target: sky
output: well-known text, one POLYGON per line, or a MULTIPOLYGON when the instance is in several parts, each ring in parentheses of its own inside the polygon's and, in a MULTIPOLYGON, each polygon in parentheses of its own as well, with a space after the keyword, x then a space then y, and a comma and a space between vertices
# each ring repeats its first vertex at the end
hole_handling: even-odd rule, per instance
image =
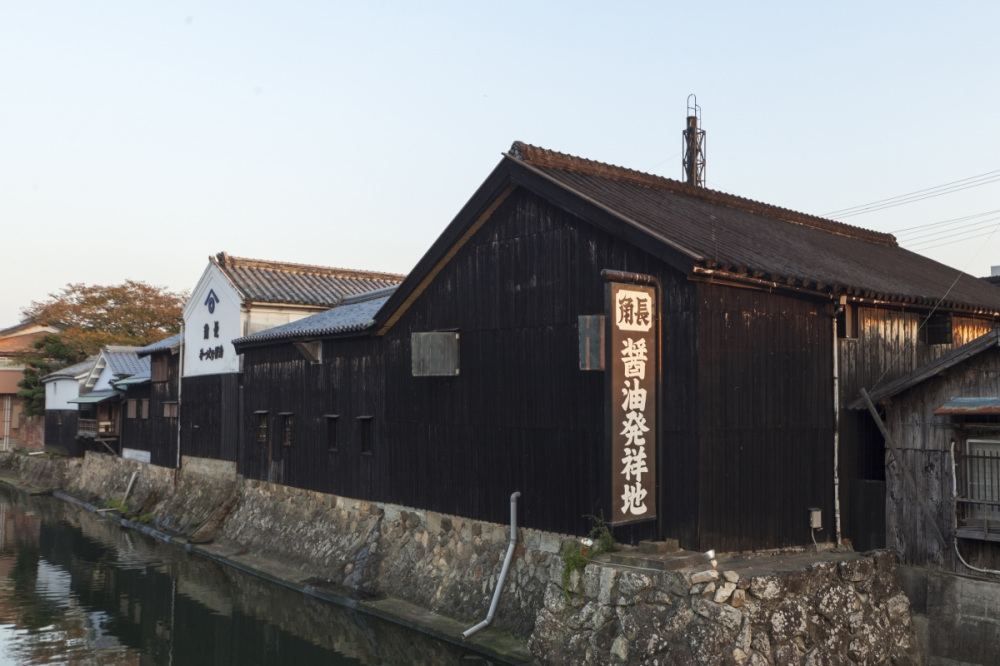
POLYGON ((1000 136, 996 2, 621 2, 406 2, 370 1, 63 2, 41 0, 0 5, 0 328, 18 323, 20 309, 71 283, 116 284, 132 278, 178 291, 193 289, 211 255, 224 251, 235 256, 400 273, 408 273, 516 140, 672 178, 681 178, 681 140, 689 94, 696 94, 706 135, 708 187, 819 216, 951 183, 977 186, 843 219, 851 224, 896 233, 902 245, 979 277, 1000 263, 1000 136))

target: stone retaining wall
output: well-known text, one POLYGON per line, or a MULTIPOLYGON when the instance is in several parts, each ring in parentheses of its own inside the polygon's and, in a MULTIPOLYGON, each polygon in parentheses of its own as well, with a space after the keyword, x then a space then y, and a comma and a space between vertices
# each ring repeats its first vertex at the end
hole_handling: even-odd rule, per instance
MULTIPOLYGON (((562 544, 569 536, 519 529, 515 555, 491 631, 503 631, 526 640, 540 662, 559 664, 738 664, 743 665, 921 663, 906 598, 899 585, 893 554, 883 553, 851 557, 843 563, 817 562, 805 570, 748 577, 729 571, 654 572, 592 562, 569 578, 569 590, 563 590, 562 544)), ((0 458, 0 465, 23 475, 59 481, 63 488, 96 504, 122 497, 134 472, 139 472, 128 502, 133 511, 153 514, 154 525, 190 536, 197 533, 301 573, 302 581, 402 599, 436 612, 474 624, 485 618, 508 546, 509 527, 415 509, 350 499, 236 477, 233 467, 207 465, 190 458, 179 471, 89 452, 84 460, 47 461, 23 456, 0 458)))
POLYGON ((550 655, 550 663, 569 664, 585 663, 682 665, 695 664, 805 665, 848 664, 920 664, 919 647, 910 618, 909 601, 900 586, 894 554, 882 551, 839 562, 817 562, 806 569, 745 578, 734 571, 654 572, 591 565, 572 577, 568 598, 559 584, 550 584, 529 646, 535 655, 550 655))

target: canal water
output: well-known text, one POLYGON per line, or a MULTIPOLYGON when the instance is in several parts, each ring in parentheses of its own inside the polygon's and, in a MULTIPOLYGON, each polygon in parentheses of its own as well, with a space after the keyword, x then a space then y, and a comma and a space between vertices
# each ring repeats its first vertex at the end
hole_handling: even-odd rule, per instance
POLYGON ((471 666, 490 663, 489 659, 408 629, 307 596, 129 530, 78 507, 50 497, 27 497, 0 485, 0 664, 188 665, 250 665, 461 664, 471 666))

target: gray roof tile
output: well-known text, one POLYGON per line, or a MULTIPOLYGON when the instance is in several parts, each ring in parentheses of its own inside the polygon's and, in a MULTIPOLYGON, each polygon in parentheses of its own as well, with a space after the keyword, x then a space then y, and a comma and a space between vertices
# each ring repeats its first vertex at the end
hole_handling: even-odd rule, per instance
POLYGON ((103 349, 103 354, 111 368, 113 374, 117 376, 125 375, 129 376, 142 374, 150 371, 150 362, 148 357, 139 358, 137 354, 139 347, 109 345, 103 349))
POLYGON ((137 355, 141 358, 157 352, 167 351, 180 344, 180 334, 176 334, 171 336, 137 349, 137 355))
POLYGON ((254 302, 307 305, 333 307, 346 297, 372 291, 399 284, 404 279, 404 275, 368 271, 362 271, 233 257, 223 252, 210 259, 229 279, 245 300, 254 302))
POLYGON ((238 348, 266 343, 306 338, 318 338, 363 330, 372 325, 374 316, 395 290, 396 285, 365 294, 361 294, 345 298, 342 304, 323 312, 283 325, 234 340, 234 345, 238 348))

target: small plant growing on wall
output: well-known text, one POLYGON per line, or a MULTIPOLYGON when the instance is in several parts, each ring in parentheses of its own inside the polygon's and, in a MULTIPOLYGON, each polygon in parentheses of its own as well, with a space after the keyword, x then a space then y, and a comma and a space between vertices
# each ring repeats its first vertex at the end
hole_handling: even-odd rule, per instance
POLYGON ((614 538, 611 530, 606 524, 602 517, 591 515, 583 516, 590 521, 592 526, 586 538, 576 541, 570 541, 565 544, 562 555, 564 566, 562 576, 563 591, 568 603, 570 599, 570 583, 574 571, 582 572, 590 560, 604 553, 618 551, 618 545, 614 538))

